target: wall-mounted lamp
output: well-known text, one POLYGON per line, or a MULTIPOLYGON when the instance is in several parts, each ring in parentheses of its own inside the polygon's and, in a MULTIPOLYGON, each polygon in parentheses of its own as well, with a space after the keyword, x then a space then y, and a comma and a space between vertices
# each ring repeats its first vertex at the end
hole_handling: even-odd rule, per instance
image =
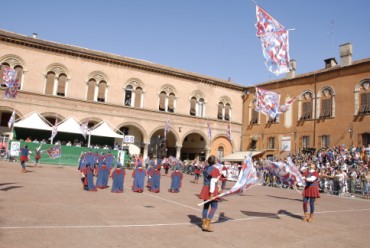
POLYGON ((179 127, 178 129, 181 134, 182 128, 183 127, 179 127))

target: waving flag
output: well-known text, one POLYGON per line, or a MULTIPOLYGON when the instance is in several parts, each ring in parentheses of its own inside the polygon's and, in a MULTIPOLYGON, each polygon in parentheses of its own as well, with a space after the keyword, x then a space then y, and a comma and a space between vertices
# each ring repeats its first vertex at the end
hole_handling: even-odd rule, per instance
POLYGON ((257 102, 255 110, 264 114, 267 116, 271 117, 273 119, 277 116, 280 99, 280 94, 274 93, 276 92, 266 90, 259 88, 256 87, 256 98, 257 102))
POLYGON ((48 149, 47 148, 47 152, 48 154, 50 159, 53 159, 61 157, 62 153, 61 155, 61 145, 59 144, 57 145, 56 145, 48 149))
POLYGON ((226 135, 230 142, 231 140, 232 142, 231 131, 231 126, 229 121, 228 126, 226 131, 226 135))
POLYGON ((11 128, 12 128, 13 125, 15 121, 15 110, 13 110, 13 112, 8 122, 8 127, 11 128))
POLYGON ((8 87, 16 81, 16 79, 17 71, 11 68, 3 66, 3 73, 2 77, 3 79, 3 83, 8 87))
POLYGON ((256 25, 257 31, 257 37, 259 37, 261 41, 263 53, 265 59, 265 63, 269 71, 277 75, 288 72, 289 70, 289 35, 287 30, 277 21, 264 10, 260 6, 256 5, 256 11, 257 21, 256 25))
POLYGON ((296 179, 297 185, 301 186, 305 186, 305 181, 302 175, 298 169, 293 162, 291 157, 288 157, 287 160, 287 164, 288 164, 293 175, 294 175, 296 179))
POLYGON ((57 134, 57 128, 58 122, 56 119, 56 122, 54 126, 52 128, 52 133, 50 138, 48 139, 52 140, 54 139, 54 138, 57 134))
POLYGON ((170 128, 170 124, 169 119, 167 119, 164 132, 164 137, 166 141, 167 134, 170 130, 171 126, 170 128))
POLYGON ((276 176, 280 178, 281 181, 285 184, 292 186, 298 183, 302 185, 304 185, 304 181, 301 174, 299 173, 298 169, 296 169, 293 163, 291 164, 290 165, 281 161, 275 162, 268 161, 268 165, 265 168, 271 173, 276 176))
POLYGON ((212 132, 209 122, 207 122, 208 132, 208 138, 211 142, 212 136, 212 132))
MULTIPOLYGON (((255 185, 259 182, 260 176, 258 176, 257 172, 253 164, 251 156, 247 156, 247 157, 243 164, 237 181, 234 186, 230 189, 218 195, 217 197, 221 197, 229 195, 235 193, 242 193, 255 185)), ((197 205, 200 206, 211 200, 207 200, 197 205)), ((215 166, 220 170, 220 165, 215 166)))
POLYGON ((84 138, 86 139, 87 134, 88 130, 88 121, 85 121, 85 122, 81 124, 80 129, 84 138))
POLYGON ((3 67, 2 81, 6 86, 6 88, 4 92, 4 97, 7 98, 15 98, 17 94, 17 92, 19 85, 19 81, 16 77, 17 75, 17 71, 13 69, 7 67, 3 67))
POLYGON ((18 91, 19 85, 19 81, 18 79, 14 79, 16 80, 12 82, 7 87, 4 92, 4 98, 8 99, 9 98, 16 98, 17 93, 18 91))
POLYGON ((298 99, 298 96, 289 100, 284 104, 279 106, 277 112, 279 114, 280 114, 284 113, 288 111, 290 106, 298 99))

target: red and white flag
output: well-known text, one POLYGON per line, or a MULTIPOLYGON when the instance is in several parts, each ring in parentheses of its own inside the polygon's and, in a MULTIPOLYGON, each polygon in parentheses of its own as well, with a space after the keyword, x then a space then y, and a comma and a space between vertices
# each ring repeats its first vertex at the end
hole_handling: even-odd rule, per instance
POLYGON ((167 133, 169 133, 171 126, 170 128, 170 124, 169 119, 167 119, 164 132, 164 137, 166 141, 167 133))
POLYGON ((55 125, 52 127, 52 130, 51 137, 48 139, 53 140, 57 134, 57 130, 58 122, 56 119, 55 125))
POLYGON ((256 5, 256 11, 257 21, 256 25, 257 31, 257 37, 260 38, 264 57, 265 59, 265 63, 269 71, 277 75, 289 72, 289 34, 288 30, 275 19, 264 10, 260 6, 256 5))
POLYGON ((228 126, 226 131, 226 135, 230 142, 231 140, 232 142, 231 129, 231 125, 229 121, 228 126))

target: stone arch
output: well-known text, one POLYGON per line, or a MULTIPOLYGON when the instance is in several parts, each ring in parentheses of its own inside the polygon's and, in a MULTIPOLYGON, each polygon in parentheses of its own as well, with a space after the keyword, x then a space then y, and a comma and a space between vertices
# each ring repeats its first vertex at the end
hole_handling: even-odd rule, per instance
POLYGON ((94 71, 89 74, 88 74, 86 82, 87 82, 92 79, 94 79, 96 82, 97 83, 101 81, 105 81, 107 84, 108 87, 109 85, 109 77, 104 73, 100 71, 94 71))
POLYGON ((13 68, 18 65, 22 66, 25 72, 26 70, 26 64, 24 60, 20 57, 16 55, 12 54, 7 54, 9 55, 5 55, 0 58, 0 64, 5 63, 7 63, 13 68))
POLYGON ((168 84, 165 84, 161 86, 158 91, 158 96, 162 91, 166 92, 167 96, 168 95, 172 93, 175 94, 176 97, 178 95, 177 92, 176 88, 172 85, 168 84))
POLYGON ((147 132, 144 127, 139 124, 135 122, 127 121, 129 122, 124 122, 118 125, 118 129, 122 128, 120 127, 129 126, 133 126, 135 127, 142 133, 143 137, 143 142, 145 143, 150 141, 147 132))
POLYGON ((70 80, 70 73, 67 67, 59 63, 53 63, 45 68, 45 73, 43 74, 47 75, 48 72, 54 72, 57 78, 62 74, 64 74, 66 75, 68 80, 70 80))

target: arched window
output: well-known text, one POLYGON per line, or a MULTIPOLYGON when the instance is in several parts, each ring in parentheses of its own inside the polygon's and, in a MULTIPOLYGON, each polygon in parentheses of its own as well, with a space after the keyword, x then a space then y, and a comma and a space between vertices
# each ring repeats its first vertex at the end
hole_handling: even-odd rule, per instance
POLYGON ((127 85, 125 89, 125 100, 124 105, 127 106, 131 106, 132 98, 133 87, 131 85, 127 85))
POLYGON ((362 115, 366 115, 370 114, 370 92, 368 92, 368 91, 370 84, 370 80, 368 79, 360 83, 356 90, 356 94, 355 99, 357 98, 359 102, 360 103, 356 103, 355 101, 355 106, 359 106, 357 108, 357 114, 362 115), (359 94, 359 98, 358 96, 359 94))
POLYGON ((231 118, 231 101, 229 97, 227 96, 222 96, 220 99, 218 104, 217 119, 224 120, 230 120, 231 118))
POLYGON ((160 97, 159 102, 159 110, 162 111, 166 111, 166 99, 167 97, 166 92, 162 91, 160 94, 159 99, 160 97))
POLYGON ((143 90, 141 87, 137 87, 135 91, 135 102, 134 107, 139 108, 141 108, 143 90))
POLYGON ((10 65, 6 63, 2 63, 0 70, 0 75, 1 85, 2 87, 6 87, 6 85, 3 78, 3 73, 4 69, 6 69, 10 68, 10 65))
POLYGON ((195 116, 196 114, 196 105, 197 99, 194 97, 192 97, 190 103, 190 114, 191 116, 195 116))
POLYGON ((301 113, 300 120, 309 120, 313 118, 313 96, 311 92, 304 92, 301 98, 301 113))
POLYGON ((64 66, 60 64, 52 64, 47 68, 45 74, 46 72, 45 81, 44 80, 45 85, 44 94, 54 95, 61 96, 67 96, 68 82, 68 69, 64 66))
POLYGON ((230 120, 231 111, 231 107, 229 103, 228 102, 225 106, 225 120, 230 120))
POLYGON ((25 62, 19 57, 15 55, 5 55, 7 56, 3 56, 1 61, 0 62, 1 66, 0 67, 0 82, 1 86, 6 86, 3 81, 3 69, 7 68, 11 68, 16 71, 16 78, 15 78, 18 85, 18 89, 24 88, 23 87, 23 78, 24 74, 25 62))
POLYGON ((334 98, 333 91, 329 88, 324 88, 321 92, 321 103, 319 107, 320 107, 320 118, 326 118, 333 117, 334 98))
POLYGON ((219 101, 218 106, 217 119, 223 120, 223 109, 224 105, 221 101, 220 103, 219 101))
POLYGON ((224 156, 224 147, 220 146, 219 148, 218 146, 218 159, 222 159, 224 156))
POLYGON ((141 108, 143 107, 144 93, 144 84, 138 79, 130 79, 127 83, 124 89, 125 90, 124 97, 124 104, 125 106, 129 106, 137 108, 141 108))
POLYGON ((97 101, 100 102, 105 102, 106 94, 107 83, 104 81, 100 81, 98 87, 98 92, 97 101))
POLYGON ((190 115, 193 116, 201 117, 205 117, 206 111, 206 102, 204 96, 204 94, 200 91, 196 91, 191 95, 193 95, 190 100, 190 115))
POLYGON ((54 84, 56 76, 54 72, 48 72, 46 77, 46 81, 45 94, 49 94, 52 95, 54 91, 54 84))
POLYGON ((175 109, 175 95, 174 93, 170 93, 168 100, 168 112, 172 112, 173 113, 175 109))
POLYGON ((86 100, 89 101, 94 101, 94 99, 96 83, 95 79, 90 79, 87 84, 87 96, 86 100))
POLYGON ((88 75, 87 88, 87 92, 86 99, 87 101, 102 102, 107 102, 107 101, 109 82, 108 78, 103 72, 99 71, 94 71, 88 75))
POLYGON ((67 80, 67 76, 64 74, 60 74, 58 82, 57 93, 58 96, 65 96, 66 84, 67 80))
POLYGON ((198 109, 196 116, 203 117, 204 117, 205 113, 205 102, 203 98, 200 98, 197 105, 197 111, 198 109))

